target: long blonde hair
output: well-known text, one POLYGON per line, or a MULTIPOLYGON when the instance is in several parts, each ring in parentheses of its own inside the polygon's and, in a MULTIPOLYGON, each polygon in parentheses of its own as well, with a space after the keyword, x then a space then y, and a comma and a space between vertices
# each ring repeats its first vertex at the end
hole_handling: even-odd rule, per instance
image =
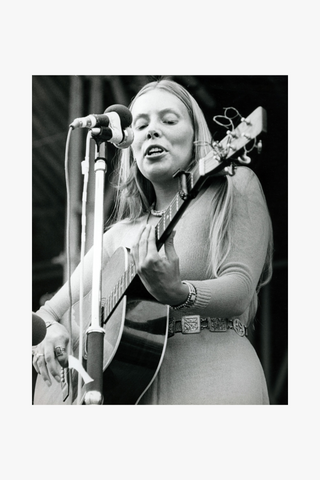
MULTIPOLYGON (((119 151, 119 156, 117 176, 118 177, 117 194, 115 208, 115 221, 125 220, 134 221, 149 211, 155 200, 155 193, 151 182, 142 175, 138 168, 134 159, 131 147, 119 151)), ((212 216, 210 235, 210 243, 207 274, 211 278, 219 277, 219 270, 231 247, 230 234, 230 223, 232 219, 233 195, 233 182, 227 177, 216 177, 217 187, 211 204, 212 216)), ((191 168, 211 150, 212 136, 202 111, 197 102, 185 88, 171 80, 163 79, 148 83, 137 94, 129 106, 132 109, 136 99, 148 92, 156 88, 164 90, 178 97, 186 107, 192 122, 194 133, 194 155, 189 166, 191 168)), ((261 282, 265 283, 271 275, 271 255, 269 251, 262 277, 261 282)))

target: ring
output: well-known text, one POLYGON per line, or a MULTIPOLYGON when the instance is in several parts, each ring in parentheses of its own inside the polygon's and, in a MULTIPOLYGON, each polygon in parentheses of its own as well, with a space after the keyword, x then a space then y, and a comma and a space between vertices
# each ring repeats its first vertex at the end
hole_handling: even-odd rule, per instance
POLYGON ((63 355, 66 350, 66 348, 61 346, 58 346, 54 348, 56 357, 59 357, 63 355))

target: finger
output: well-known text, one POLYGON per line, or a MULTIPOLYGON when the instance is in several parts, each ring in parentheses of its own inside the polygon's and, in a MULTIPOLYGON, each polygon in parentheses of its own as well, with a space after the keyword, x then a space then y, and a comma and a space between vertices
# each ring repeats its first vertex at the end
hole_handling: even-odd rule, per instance
POLYGON ((138 241, 134 248, 132 252, 137 270, 138 271, 140 271, 142 267, 148 251, 148 240, 150 228, 149 224, 142 229, 139 236, 138 241))
POLYGON ((41 354, 36 352, 35 352, 33 356, 32 362, 35 369, 37 373, 38 374, 40 375, 41 374, 40 371, 38 364, 38 360, 41 354))
POLYGON ((32 364, 37 373, 39 373, 38 371, 37 364, 36 359, 37 361, 36 354, 37 356, 36 351, 33 351, 32 354, 32 364))
POLYGON ((52 382, 51 381, 50 376, 47 369, 47 365, 46 361, 45 356, 44 354, 38 354, 37 361, 36 360, 37 364, 39 373, 48 386, 51 386, 52 382))
POLYGON ((144 259, 147 255, 148 254, 149 242, 149 238, 151 229, 151 225, 146 225, 141 234, 139 241, 139 257, 140 261, 144 259))

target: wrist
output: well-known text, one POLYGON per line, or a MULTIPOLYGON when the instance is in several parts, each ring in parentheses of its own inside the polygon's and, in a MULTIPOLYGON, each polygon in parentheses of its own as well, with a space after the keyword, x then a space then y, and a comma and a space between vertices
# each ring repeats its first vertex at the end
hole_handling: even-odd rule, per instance
MULTIPOLYGON (((171 302, 170 300, 170 305, 174 307, 183 304, 187 300, 189 293, 189 288, 187 284, 183 281, 180 284, 179 289, 175 289, 174 292, 175 293, 174 298, 171 302)), ((173 289, 172 292, 173 294, 173 289)))

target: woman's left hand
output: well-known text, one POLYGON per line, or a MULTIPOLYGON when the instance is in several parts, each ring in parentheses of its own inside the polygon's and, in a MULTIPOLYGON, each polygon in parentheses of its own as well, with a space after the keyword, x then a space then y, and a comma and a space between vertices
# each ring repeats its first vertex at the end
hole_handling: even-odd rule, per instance
POLYGON ((141 233, 137 244, 130 250, 135 263, 137 272, 141 280, 145 287, 152 296, 161 303, 171 305, 178 305, 184 303, 188 296, 189 291, 187 286, 181 282, 179 263, 179 259, 175 250, 173 242, 175 232, 171 233, 164 245, 165 251, 165 256, 161 256, 157 250, 156 243, 155 228, 147 224, 141 233))

